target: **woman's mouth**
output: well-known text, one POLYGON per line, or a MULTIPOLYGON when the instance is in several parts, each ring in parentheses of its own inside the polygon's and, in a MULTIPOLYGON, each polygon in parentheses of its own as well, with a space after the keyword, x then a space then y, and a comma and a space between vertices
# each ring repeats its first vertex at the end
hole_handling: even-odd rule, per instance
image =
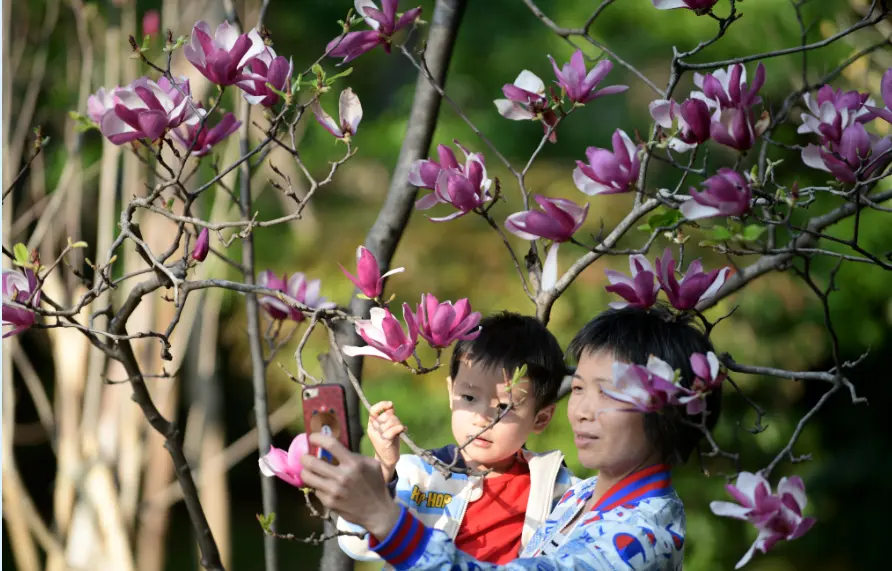
POLYGON ((593 434, 587 433, 574 433, 574 442, 578 449, 579 448, 584 447, 590 445, 599 439, 599 437, 593 434))

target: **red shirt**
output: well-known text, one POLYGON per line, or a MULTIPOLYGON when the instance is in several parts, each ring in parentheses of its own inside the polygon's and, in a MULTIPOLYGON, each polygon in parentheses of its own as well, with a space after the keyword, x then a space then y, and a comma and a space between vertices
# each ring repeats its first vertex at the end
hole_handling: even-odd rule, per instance
POLYGON ((520 458, 504 475, 483 479, 483 495, 476 501, 469 503, 454 543, 458 549, 481 561, 498 564, 506 563, 517 558, 521 545, 521 537, 531 484, 528 464, 520 458))

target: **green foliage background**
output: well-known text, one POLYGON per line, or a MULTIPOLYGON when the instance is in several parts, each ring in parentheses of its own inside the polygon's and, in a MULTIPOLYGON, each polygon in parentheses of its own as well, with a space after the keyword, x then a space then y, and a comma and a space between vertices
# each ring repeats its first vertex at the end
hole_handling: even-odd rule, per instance
MULTIPOLYGON (((757 556, 749 567, 756 571, 885 569, 882 547, 888 530, 884 509, 890 507, 888 425, 880 420, 890 395, 885 355, 892 349, 890 279, 880 270, 850 263, 841 269, 831 307, 843 356, 853 360, 869 347, 872 351, 853 375, 860 393, 870 399, 870 406, 854 406, 841 390, 806 429, 794 452, 813 454, 812 462, 794 465, 784 461, 774 475, 802 475, 811 494, 807 512, 820 520, 811 532, 793 544, 782 543, 769 556, 757 556)), ((378 213, 401 144, 416 77, 415 69, 397 51, 388 56, 380 48, 352 63, 355 72, 322 101, 330 112, 336 107, 337 90, 348 85, 361 97, 365 115, 355 142, 360 151, 312 201, 313 230, 301 230, 301 224, 257 230, 259 268, 323 278, 323 295, 346 304, 353 289, 336 264, 352 268, 354 251, 378 213)), ((546 54, 566 62, 573 49, 539 22, 519 0, 477 0, 468 4, 447 82, 447 90, 467 115, 515 165, 524 163, 542 136, 538 125, 501 119, 491 101, 525 68, 550 81, 552 73, 546 54)), ((533 312, 498 236, 473 215, 438 225, 414 212, 393 264, 407 269, 387 283, 397 302, 416 303, 421 293, 430 292, 445 300, 468 296, 475 310, 533 312)), ((766 275, 710 312, 712 319, 738 308, 713 334, 717 349, 732 353, 739 362, 804 370, 829 368, 831 355, 820 307, 809 290, 790 273, 766 275)), ((655 94, 622 67, 616 65, 606 81, 631 85, 628 94, 596 100, 560 126, 558 144, 547 146, 527 179, 531 191, 583 201, 570 175, 588 145, 607 146, 613 129, 648 133, 651 121, 646 107, 655 94)), ((591 33, 662 86, 667 81, 672 45, 683 51, 714 34, 715 21, 684 11, 657 12, 648 0, 623 0, 604 10, 591 33)), ((739 395, 728 393, 717 437, 724 447, 740 451, 745 468, 759 469, 783 446, 799 419, 826 387, 775 379, 737 376, 744 391, 768 410, 767 431, 755 437, 743 430, 755 417, 739 395)), ((746 524, 712 517, 708 501, 724 498, 723 463, 707 461, 708 479, 693 461, 675 473, 675 484, 688 509, 687 570, 731 569, 756 535, 746 524)), ((367 359, 364 382, 370 400, 391 399, 419 445, 436 446, 451 441, 443 371, 417 378, 387 363, 367 359)), ((293 55, 295 69, 305 69, 339 31, 336 23, 353 3, 343 0, 272 1, 266 21, 279 54, 293 55)), ((790 3, 779 0, 747 0, 738 4, 744 16, 719 43, 704 52, 701 62, 799 44, 799 30, 790 3)), ((250 367, 241 297, 229 296, 225 305, 218 360, 224 378, 228 439, 233 441, 252 425, 250 367)), ((258 569, 262 558, 262 535, 253 515, 261 510, 255 455, 231 471, 234 569, 258 569)), ((624 270, 624 258, 593 263, 556 305, 549 325, 563 344, 608 302, 603 271, 608 265, 624 270)), ((491 174, 500 178, 507 201, 494 209, 497 221, 522 208, 515 184, 465 123, 444 103, 434 143, 449 143, 453 138, 486 155, 491 174)), ((65 112, 77 98, 60 83, 39 96, 40 119, 55 136, 47 155, 52 180, 65 162, 59 132, 65 112)), ((765 60, 769 77, 762 96, 774 109, 800 79, 800 56, 765 60)), ((818 22, 808 38, 813 42, 857 18, 848 1, 812 0, 805 14, 818 22)), ((301 147, 305 161, 318 176, 343 151, 327 132, 310 120, 301 147)), ((194 569, 197 562, 183 506, 174 507, 168 570, 194 569)), ((579 477, 591 475, 577 463, 563 403, 549 430, 529 442, 531 450, 562 449, 579 477)), ((307 515, 298 490, 280 485, 279 531, 305 534, 318 524, 307 515)), ((631 204, 631 196, 596 197, 580 237, 616 223, 631 204)), ((540 0, 539 7, 562 26, 579 26, 594 9, 595 2, 540 0)), ((880 73, 892 62, 888 52, 869 63, 863 60, 835 84, 877 91, 880 73)), ((809 78, 812 82, 865 44, 839 43, 808 56, 809 78)), ((863 245, 876 252, 892 251, 892 226, 873 211, 863 217, 863 245)), ((772 151, 772 158, 784 158, 780 182, 822 183, 822 174, 804 169, 795 154, 784 156, 772 151)), ((312 568, 321 549, 288 543, 282 547, 283 568, 312 568)), ((296 389, 275 365, 268 375, 273 409, 296 389)), ((264 220, 283 212, 268 186, 255 203, 264 220)), ((678 174, 655 163, 648 186, 674 186, 678 174)), ((727 262, 721 255, 689 246, 686 256, 702 256, 707 269, 727 262)), ((733 156, 714 146, 709 169, 732 164, 733 156)), ((98 158, 100 139, 93 133, 86 140, 87 163, 98 158)), ((580 250, 564 245, 559 267, 566 269, 580 250)), ((60 74, 66 59, 62 43, 49 64, 60 74)), ((326 347, 323 334, 313 339, 306 361, 326 347)), ((278 361, 293 371, 293 345, 281 352, 278 361)), ((276 436, 281 447, 302 427, 297 418, 290 432, 276 436)), ((775 134, 782 141, 797 141, 794 125, 775 134)), ((624 244, 638 245, 645 234, 633 231, 624 244)), ((690 74, 676 93, 682 96, 692 87, 690 74)), ((157 2, 139 1, 139 11, 159 7, 157 2)), ((424 18, 432 15, 433 1, 423 0, 424 18)), ((175 34, 187 34, 193 22, 182 22, 175 34)), ((819 278, 825 284, 831 264, 823 264, 819 278)), ((851 232, 850 223, 832 230, 841 236, 851 232)), ((4 542, 3 564, 13 565, 4 542)), ((729 10, 724 0, 715 9, 722 15, 729 10)), ((656 243, 651 258, 667 244, 656 243)), ((333 74, 335 60, 324 62, 333 74)), ((38 472, 33 462, 21 468, 38 472)), ((238 258, 237 244, 228 253, 238 258)), ((870 29, 862 38, 876 39, 870 29)))

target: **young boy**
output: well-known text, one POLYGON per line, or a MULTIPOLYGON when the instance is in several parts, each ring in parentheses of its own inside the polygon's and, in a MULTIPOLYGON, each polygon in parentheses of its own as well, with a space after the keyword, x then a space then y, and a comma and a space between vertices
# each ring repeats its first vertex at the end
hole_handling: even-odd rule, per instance
MULTIPOLYGON (((447 382, 455 443, 430 452, 443 462, 487 474, 483 477, 453 473, 448 478, 419 455, 399 455, 399 435, 404 429, 390 402, 379 402, 370 409, 368 434, 396 500, 406 506, 426 525, 445 531, 460 549, 483 561, 500 564, 513 560, 574 479, 563 463, 563 455, 557 451, 537 455, 522 448, 529 435, 544 430, 553 416, 558 390, 566 372, 562 351, 553 335, 536 319, 506 312, 482 319, 480 336, 471 341, 459 341, 454 348, 447 382), (513 372, 526 364, 527 374, 512 386, 513 372)), ((368 560, 377 559, 365 538, 343 535, 338 540, 343 551, 355 559, 368 560)), ((341 518, 337 527, 344 531, 363 531, 341 518)))

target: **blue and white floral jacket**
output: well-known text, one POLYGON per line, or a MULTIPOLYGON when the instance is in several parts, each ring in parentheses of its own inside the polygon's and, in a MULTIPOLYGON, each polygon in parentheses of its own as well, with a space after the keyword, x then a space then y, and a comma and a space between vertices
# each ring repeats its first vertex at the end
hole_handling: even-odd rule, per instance
POLYGON ((567 491, 555 508, 522 551, 521 558, 502 566, 479 562, 457 549, 446 533, 428 528, 404 508, 397 524, 388 537, 371 549, 398 570, 487 571, 496 569, 517 570, 534 569, 538 571, 568 570, 678 571, 682 570, 685 527, 683 504, 672 487, 669 466, 656 465, 634 473, 618 483, 604 494, 588 513, 582 514, 573 526, 564 530, 580 513, 593 493, 597 478, 584 480, 567 491))

